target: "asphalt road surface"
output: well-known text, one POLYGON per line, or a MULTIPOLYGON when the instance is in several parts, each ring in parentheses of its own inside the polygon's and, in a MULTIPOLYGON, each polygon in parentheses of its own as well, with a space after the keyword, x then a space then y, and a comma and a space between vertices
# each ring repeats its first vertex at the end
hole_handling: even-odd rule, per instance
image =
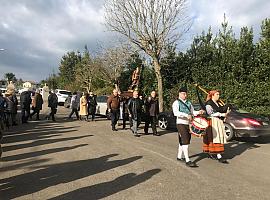
MULTIPOLYGON (((159 200, 175 199, 214 200, 225 199, 259 199, 270 199, 270 138, 251 140, 244 139, 232 141, 225 146, 225 156, 230 164, 222 164, 206 158, 202 151, 202 142, 200 138, 193 137, 190 147, 190 158, 198 164, 199 168, 189 168, 183 163, 176 160, 178 140, 175 132, 160 131, 161 136, 143 135, 138 138, 134 137, 128 129, 111 132, 110 121, 99 117, 95 122, 71 121, 64 119, 69 110, 61 107, 58 113, 56 122, 42 120, 38 122, 32 121, 26 124, 13 127, 5 133, 3 148, 4 152, 0 164, 0 199, 23 199, 27 200, 48 199, 80 199, 109 199, 122 200, 134 199, 138 200, 151 199, 159 200)), ((143 133, 143 123, 139 132, 143 133)))

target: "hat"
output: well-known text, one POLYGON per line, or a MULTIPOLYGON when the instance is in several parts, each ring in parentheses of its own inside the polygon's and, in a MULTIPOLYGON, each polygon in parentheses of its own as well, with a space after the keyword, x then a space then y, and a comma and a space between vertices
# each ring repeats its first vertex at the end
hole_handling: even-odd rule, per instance
POLYGON ((182 92, 187 92, 187 88, 188 87, 184 86, 179 89, 179 93, 182 92))

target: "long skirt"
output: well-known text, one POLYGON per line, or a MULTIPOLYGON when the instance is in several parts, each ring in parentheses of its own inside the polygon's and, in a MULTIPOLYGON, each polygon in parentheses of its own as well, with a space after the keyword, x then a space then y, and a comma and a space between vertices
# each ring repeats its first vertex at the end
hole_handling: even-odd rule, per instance
POLYGON ((211 119, 209 122, 209 126, 206 130, 206 134, 203 137, 203 152, 209 153, 212 154, 220 154, 224 153, 224 144, 218 143, 213 143, 213 135, 212 128, 211 124, 212 126, 211 119))

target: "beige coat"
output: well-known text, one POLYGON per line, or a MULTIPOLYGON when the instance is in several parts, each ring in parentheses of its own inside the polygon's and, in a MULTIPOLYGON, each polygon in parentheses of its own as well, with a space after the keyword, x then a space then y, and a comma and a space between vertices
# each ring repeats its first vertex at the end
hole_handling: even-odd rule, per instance
POLYGON ((80 108, 79 115, 84 116, 88 115, 87 101, 85 96, 82 96, 80 99, 80 108))

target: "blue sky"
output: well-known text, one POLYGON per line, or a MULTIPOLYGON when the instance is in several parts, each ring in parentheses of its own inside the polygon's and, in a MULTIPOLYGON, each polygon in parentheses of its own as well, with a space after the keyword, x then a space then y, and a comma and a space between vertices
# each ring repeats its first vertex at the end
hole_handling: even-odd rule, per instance
MULTIPOLYGON (((104 17, 103 0, 4 0, 0 0, 0 49, 4 48, 6 51, 0 51, 0 78, 2 78, 4 73, 9 72, 15 73, 16 77, 26 80, 31 80, 38 81, 44 79, 57 70, 61 58, 66 52, 76 50, 83 50, 85 44, 87 44, 90 51, 95 52, 101 47, 113 41, 113 37, 110 33, 106 31, 104 24, 104 17)), ((218 30, 223 19, 224 12, 229 22, 237 34, 242 26, 254 27, 255 38, 258 38, 261 22, 265 18, 269 17, 270 1, 266 0, 189 0, 188 14, 193 20, 192 27, 178 46, 179 49, 184 49, 188 47, 192 41, 193 37, 205 30, 211 25, 214 32, 218 30)))

